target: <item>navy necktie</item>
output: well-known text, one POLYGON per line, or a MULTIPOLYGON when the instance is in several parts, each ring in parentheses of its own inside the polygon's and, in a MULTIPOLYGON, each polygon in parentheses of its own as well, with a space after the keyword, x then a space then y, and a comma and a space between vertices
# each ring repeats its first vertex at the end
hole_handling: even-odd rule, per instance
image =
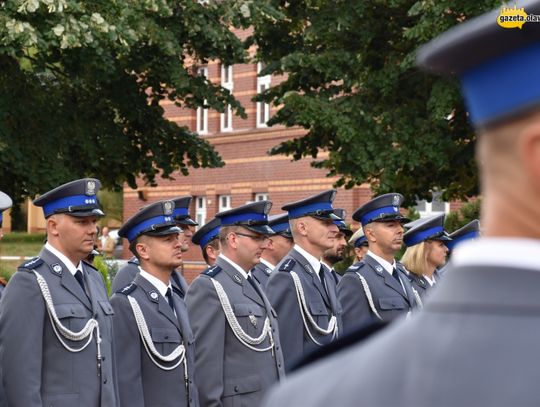
POLYGON ((326 287, 325 274, 324 270, 324 266, 321 265, 320 269, 318 273, 321 282, 323 287, 326 294, 327 295, 328 295, 328 291, 326 287))
POLYGON ((78 282, 81 287, 83 291, 84 292, 85 292, 85 288, 83 275, 81 271, 82 270, 77 270, 74 276, 78 282))
POLYGON ((175 311, 174 304, 174 302, 171 288, 169 287, 166 292, 166 297, 171 308, 174 314, 175 311))

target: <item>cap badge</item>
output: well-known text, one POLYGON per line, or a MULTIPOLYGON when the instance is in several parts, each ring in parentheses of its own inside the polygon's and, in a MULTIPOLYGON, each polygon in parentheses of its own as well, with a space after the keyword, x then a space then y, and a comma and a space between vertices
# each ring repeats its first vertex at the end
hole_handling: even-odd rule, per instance
POLYGON ((171 215, 173 212, 174 205, 172 201, 164 201, 163 204, 163 209, 164 215, 171 215))
POLYGON ((96 185, 95 181, 91 180, 90 180, 86 182, 86 190, 85 194, 88 195, 95 195, 96 189, 96 185))
POLYGON ((271 202, 267 202, 264 208, 264 214, 266 215, 270 212, 272 205, 272 203, 271 202))
POLYGON ((392 205, 396 207, 399 206, 400 200, 398 195, 394 195, 393 198, 392 205))

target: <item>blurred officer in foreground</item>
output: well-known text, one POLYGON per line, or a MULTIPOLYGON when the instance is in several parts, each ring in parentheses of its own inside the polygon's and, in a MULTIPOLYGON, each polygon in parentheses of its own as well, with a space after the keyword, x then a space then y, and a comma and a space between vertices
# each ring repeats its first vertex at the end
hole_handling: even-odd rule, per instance
POLYGON ((198 406, 198 396, 195 384, 194 347, 194 338, 189 323, 186 306, 182 298, 171 288, 171 273, 182 261, 182 243, 180 237, 181 231, 173 219, 174 201, 160 201, 143 208, 127 221, 118 232, 120 236, 128 239, 131 250, 139 261, 139 273, 135 276, 134 281, 114 294, 110 300, 115 312, 113 320, 114 336, 114 343, 117 354, 122 356, 117 359, 120 405, 125 407, 164 406, 198 406))
POLYGON ((253 277, 264 289, 269 278, 275 267, 292 248, 294 243, 290 229, 288 214, 281 214, 269 217, 269 225, 274 232, 274 234, 269 237, 268 247, 265 248, 261 256, 260 262, 252 269, 251 274, 253 277))
MULTIPOLYGON (((180 236, 182 247, 182 252, 188 251, 192 235, 191 228, 197 224, 189 215, 188 210, 192 197, 188 196, 172 200, 175 205, 173 217, 177 225, 184 233, 180 236)), ((135 277, 139 271, 139 261, 135 255, 119 270, 113 280, 112 287, 112 292, 115 292, 129 284, 135 277)), ((179 270, 182 266, 182 262, 171 275, 171 279, 174 289, 181 298, 184 298, 187 291, 188 284, 179 270)))
MULTIPOLYGON (((0 191, 0 240, 1 240, 3 236, 2 225, 3 220, 2 216, 2 212, 12 207, 12 201, 10 197, 6 194, 0 191)), ((1 276, 0 278, 0 299, 2 294, 2 293, 7 283, 1 276)))
POLYGON ((336 192, 335 190, 329 190, 302 200, 285 205, 282 209, 288 212, 292 234, 295 242, 294 248, 279 263, 267 282, 266 290, 268 297, 278 315, 284 359, 288 371, 297 360, 318 347, 329 343, 338 337, 341 326, 341 310, 335 292, 335 282, 330 273, 322 266, 320 259, 324 251, 332 247, 338 228, 332 221, 339 219, 334 213, 332 205, 336 192))
POLYGON ((403 200, 403 195, 395 193, 390 193, 376 197, 359 208, 353 215, 353 219, 360 222, 369 243, 369 250, 361 262, 356 263, 349 268, 338 285, 338 294, 343 310, 343 321, 345 332, 350 332, 359 327, 370 323, 374 318, 384 321, 391 321, 398 317, 408 315, 416 304, 414 294, 405 270, 402 265, 395 260, 394 256, 400 250, 403 240, 403 228, 402 224, 408 220, 400 212, 400 206, 403 200))
POLYGON ((353 246, 355 255, 355 262, 361 261, 367 253, 368 249, 368 243, 367 239, 364 234, 362 226, 360 226, 358 230, 352 235, 348 242, 353 246))
MULTIPOLYGON (((448 272, 423 309, 412 320, 394 325, 364 343, 342 352, 292 378, 270 398, 267 406, 297 405, 322 406, 334 405, 347 406, 362 404, 371 406, 540 406, 540 365, 536 357, 540 340, 540 295, 540 267, 537 260, 540 249, 540 124, 540 84, 537 79, 540 68, 540 23, 525 23, 521 29, 504 29, 497 25, 498 10, 464 23, 444 34, 420 50, 418 60, 423 67, 441 73, 455 73, 460 76, 470 118, 478 133, 477 157, 481 177, 483 238, 461 244, 453 253, 448 272)), ((540 0, 519 4, 530 14, 540 15, 540 0)))
POLYGON ((337 263, 341 261, 345 258, 347 247, 347 239, 352 236, 352 231, 347 226, 345 222, 346 213, 344 209, 335 209, 334 213, 341 219, 339 220, 334 220, 334 224, 338 227, 338 231, 335 236, 333 247, 324 251, 321 259, 321 263, 332 276, 335 283, 335 291, 337 297, 337 285, 341 279, 343 277, 335 271, 334 266, 337 263))
POLYGON ((272 204, 267 201, 260 201, 216 214, 221 222, 220 238, 221 252, 215 264, 200 275, 192 283, 185 298, 196 342, 196 361, 197 375, 201 378, 197 382, 202 406, 258 406, 266 390, 284 376, 284 366, 279 337, 278 323, 273 310, 261 287, 248 273, 258 261, 268 242, 268 238, 273 232, 268 226, 267 215, 272 204))
POLYGON ((200 246, 204 260, 208 266, 213 266, 220 252, 219 235, 220 227, 221 223, 218 217, 213 219, 201 227, 192 237, 192 242, 200 246))
POLYGON ((0 309, 0 364, 3 370, 3 381, 9 407, 76 406, 117 406, 115 363, 112 342, 112 323, 113 311, 108 299, 104 281, 99 271, 83 261, 93 249, 97 228, 98 217, 104 216, 96 196, 101 184, 97 179, 87 178, 70 182, 44 194, 34 200, 34 204, 43 208, 46 221, 47 241, 39 256, 21 265, 10 281, 4 292, 0 309))
POLYGON ((446 244, 451 241, 444 229, 444 224, 445 214, 439 214, 422 220, 404 234, 404 242, 407 248, 401 260, 408 272, 408 276, 411 282, 418 303, 421 305, 428 291, 437 283, 436 270, 445 264, 448 251, 446 244))

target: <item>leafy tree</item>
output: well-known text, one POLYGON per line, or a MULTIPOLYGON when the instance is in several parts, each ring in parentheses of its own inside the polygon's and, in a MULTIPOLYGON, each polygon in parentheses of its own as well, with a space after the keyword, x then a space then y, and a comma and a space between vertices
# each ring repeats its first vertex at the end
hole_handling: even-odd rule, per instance
POLYGON ((475 1, 469 0, 447 1, 380 0, 369 2, 338 0, 275 1, 275 5, 284 18, 257 20, 252 41, 258 45, 258 59, 266 63, 266 68, 261 74, 284 74, 286 79, 272 88, 261 98, 281 107, 269 123, 303 127, 308 130, 305 136, 284 142, 273 149, 270 153, 291 155, 296 160, 306 156, 316 157, 320 149, 329 151, 329 157, 315 162, 315 166, 327 170, 330 176, 341 176, 337 184, 349 187, 369 181, 375 193, 398 191, 406 195, 408 205, 419 199, 431 199, 431 190, 445 190, 444 199, 468 197, 478 193, 477 172, 474 157, 475 136, 469 124, 456 81, 425 74, 415 67, 415 53, 418 47, 450 27, 497 6, 501 2, 492 0, 475 1))
POLYGON ((160 101, 168 100, 179 106, 193 108, 204 105, 222 112, 227 103, 242 116, 244 110, 228 91, 197 75, 195 67, 215 58, 229 64, 245 61, 246 53, 243 43, 231 30, 231 26, 244 27, 261 13, 268 14, 266 3, 235 0, 202 3, 195 0, 92 0, 6 0, 0 2, 0 164, 2 170, 0 189, 20 201, 24 196, 32 196, 76 177, 96 176, 108 187, 118 189, 125 182, 134 187, 138 176, 153 185, 156 175, 170 177, 175 170, 187 175, 188 167, 213 167, 224 165, 210 144, 188 130, 164 119, 160 101))
POLYGON ((481 203, 481 199, 476 199, 467 203, 457 211, 454 211, 448 214, 445 219, 445 228, 450 234, 470 222, 476 219, 480 218, 481 203))

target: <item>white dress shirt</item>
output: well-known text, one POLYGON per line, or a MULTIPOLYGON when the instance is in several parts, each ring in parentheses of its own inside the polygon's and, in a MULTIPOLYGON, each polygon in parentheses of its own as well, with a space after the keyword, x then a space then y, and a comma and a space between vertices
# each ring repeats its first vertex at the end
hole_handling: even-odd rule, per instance
POLYGON ((73 264, 66 256, 53 246, 47 241, 45 244, 45 248, 55 255, 68 269, 73 276, 74 276, 77 271, 81 269, 81 274, 83 271, 81 261, 76 265, 73 264))
POLYGON ((321 264, 320 260, 315 257, 299 246, 299 245, 295 244, 294 249, 296 250, 307 260, 309 264, 312 268, 319 279, 320 279, 320 277, 318 273, 321 268, 321 264))
POLYGON ((244 271, 242 267, 230 259, 222 253, 220 253, 219 256, 220 257, 231 265, 247 280, 249 274, 245 271, 244 271))

